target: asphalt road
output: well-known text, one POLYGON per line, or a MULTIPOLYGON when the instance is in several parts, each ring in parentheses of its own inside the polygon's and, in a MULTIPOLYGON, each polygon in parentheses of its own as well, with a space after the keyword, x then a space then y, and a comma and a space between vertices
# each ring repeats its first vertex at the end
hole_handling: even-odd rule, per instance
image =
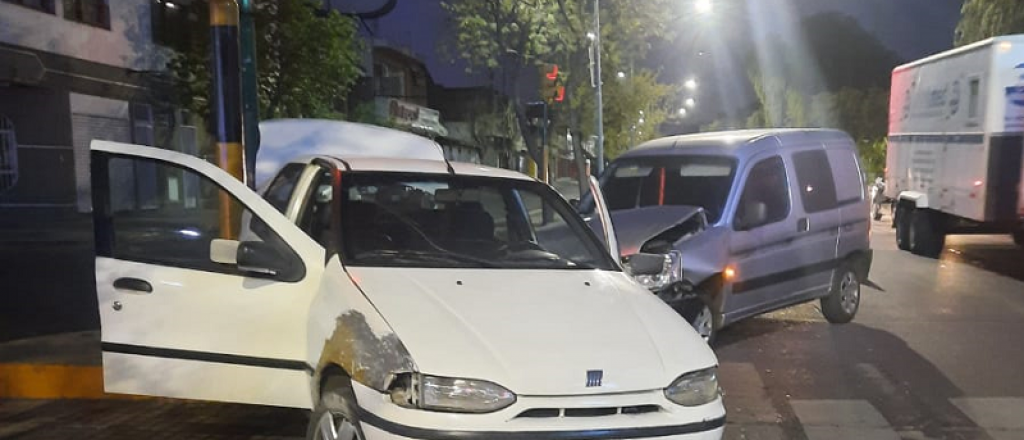
MULTIPOLYGON (((875 222, 872 242, 876 251, 871 280, 883 290, 864 289, 861 309, 853 324, 835 325, 826 324, 814 302, 740 323, 722 332, 717 348, 728 410, 727 439, 905 439, 1024 440, 1024 349, 1024 255, 1008 237, 982 236, 950 237, 947 250, 938 261, 895 250, 893 233, 886 222, 875 222)), ((20 439, 77 438, 155 438, 157 432, 179 438, 241 439, 258 438, 300 438, 304 428, 301 411, 231 405, 153 401, 62 402, 0 402, 0 438, 20 439)))

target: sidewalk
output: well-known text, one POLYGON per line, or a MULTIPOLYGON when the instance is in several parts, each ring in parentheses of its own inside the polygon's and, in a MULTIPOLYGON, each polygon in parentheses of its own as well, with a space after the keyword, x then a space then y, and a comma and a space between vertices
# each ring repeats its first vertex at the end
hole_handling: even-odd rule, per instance
POLYGON ((0 399, 92 399, 125 398, 130 396, 109 395, 103 392, 103 379, 99 331, 60 334, 22 339, 0 343, 0 399))

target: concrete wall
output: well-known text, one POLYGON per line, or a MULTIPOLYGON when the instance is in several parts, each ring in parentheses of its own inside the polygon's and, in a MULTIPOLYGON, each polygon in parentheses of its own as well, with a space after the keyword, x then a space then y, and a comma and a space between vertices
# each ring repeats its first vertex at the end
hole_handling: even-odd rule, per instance
POLYGON ((154 44, 151 29, 150 0, 108 0, 111 26, 110 30, 79 23, 64 18, 63 4, 62 0, 55 0, 55 15, 6 2, 0 2, 0 42, 54 53, 123 68, 146 71, 162 69, 167 60, 168 51, 154 44))

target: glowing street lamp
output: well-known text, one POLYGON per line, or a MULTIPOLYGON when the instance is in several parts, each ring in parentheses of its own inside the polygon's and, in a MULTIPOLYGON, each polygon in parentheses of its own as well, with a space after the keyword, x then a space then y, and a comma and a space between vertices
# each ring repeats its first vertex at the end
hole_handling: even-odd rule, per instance
POLYGON ((713 11, 713 5, 712 0, 696 0, 694 6, 697 13, 702 15, 710 13, 713 11))
POLYGON ((691 109, 695 107, 696 102, 694 98, 687 98, 684 103, 684 104, 687 108, 691 108, 691 109))
POLYGON ((684 86, 687 89, 692 91, 697 89, 698 85, 697 81, 692 78, 685 81, 684 86))

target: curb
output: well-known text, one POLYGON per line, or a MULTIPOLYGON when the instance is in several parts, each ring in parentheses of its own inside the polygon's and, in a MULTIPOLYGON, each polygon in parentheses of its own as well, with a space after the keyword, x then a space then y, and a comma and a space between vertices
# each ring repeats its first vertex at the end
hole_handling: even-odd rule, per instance
POLYGON ((14 364, 0 364, 0 399, 44 399, 48 400, 67 399, 146 399, 146 397, 104 393, 102 366, 57 365, 47 364, 14 364))

